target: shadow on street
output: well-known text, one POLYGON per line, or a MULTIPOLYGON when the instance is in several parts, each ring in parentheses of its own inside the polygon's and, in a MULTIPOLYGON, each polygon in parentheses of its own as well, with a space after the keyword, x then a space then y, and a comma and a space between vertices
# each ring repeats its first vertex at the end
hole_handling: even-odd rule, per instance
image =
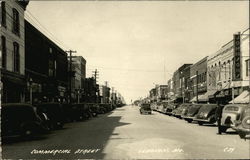
POLYGON ((127 123, 120 122, 121 116, 112 115, 113 111, 108 113, 86 121, 69 123, 65 125, 65 129, 52 131, 50 134, 48 134, 36 137, 33 139, 28 140, 17 138, 9 139, 7 144, 2 145, 2 155, 3 159, 103 159, 105 156, 105 147, 108 143, 110 139, 121 139, 117 133, 113 133, 114 129, 118 127, 131 124, 127 123), (52 153, 43 154, 41 151, 53 151, 54 150, 70 150, 70 153, 57 153, 53 155, 52 153), (40 151, 39 153, 33 150, 40 151), (33 155, 31 152, 33 151, 33 155))

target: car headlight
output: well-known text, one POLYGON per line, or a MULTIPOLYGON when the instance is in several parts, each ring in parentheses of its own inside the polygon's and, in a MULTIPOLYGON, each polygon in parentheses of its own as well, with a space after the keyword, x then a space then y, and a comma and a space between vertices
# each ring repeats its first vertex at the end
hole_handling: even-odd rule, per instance
POLYGON ((246 122, 246 124, 249 124, 250 126, 250 120, 249 118, 246 122))

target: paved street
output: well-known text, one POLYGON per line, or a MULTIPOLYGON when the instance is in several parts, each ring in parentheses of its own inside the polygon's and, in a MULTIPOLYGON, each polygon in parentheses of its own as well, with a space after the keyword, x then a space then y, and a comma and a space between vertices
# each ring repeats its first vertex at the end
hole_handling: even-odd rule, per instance
POLYGON ((192 159, 196 158, 213 159, 217 158, 221 159, 242 158, 246 159, 250 157, 249 148, 249 140, 243 140, 230 129, 229 134, 223 135, 216 135, 217 128, 214 126, 200 126, 196 124, 190 124, 182 120, 155 112, 151 115, 140 115, 137 106, 126 106, 117 109, 107 114, 82 122, 69 123, 65 125, 65 129, 54 131, 48 135, 36 139, 32 141, 20 141, 14 140, 2 146, 2 153, 3 158, 13 159, 20 158, 25 159, 29 158, 44 159, 56 159, 60 158, 69 159, 83 158, 112 159, 180 159, 192 159))

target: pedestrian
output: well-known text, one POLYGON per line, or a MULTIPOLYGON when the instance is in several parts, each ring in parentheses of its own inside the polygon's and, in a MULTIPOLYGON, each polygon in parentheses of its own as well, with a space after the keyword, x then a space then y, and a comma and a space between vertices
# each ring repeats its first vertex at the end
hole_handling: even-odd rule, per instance
POLYGON ((216 114, 215 115, 217 122, 218 129, 218 133, 216 134, 221 134, 222 132, 221 120, 222 116, 222 111, 224 107, 224 105, 220 104, 219 104, 216 110, 216 114))

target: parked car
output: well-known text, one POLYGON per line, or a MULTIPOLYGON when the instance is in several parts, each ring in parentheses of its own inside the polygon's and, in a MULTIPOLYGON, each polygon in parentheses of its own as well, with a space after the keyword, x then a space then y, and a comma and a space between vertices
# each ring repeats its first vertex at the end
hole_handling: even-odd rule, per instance
POLYGON ((140 114, 145 114, 143 113, 151 114, 152 112, 150 106, 150 104, 144 103, 145 104, 141 104, 140 110, 140 114))
POLYGON ((166 108, 166 114, 168 115, 172 115, 172 112, 175 108, 175 104, 171 103, 168 103, 167 107, 166 108))
POLYGON ((55 103, 51 102, 53 103, 45 103, 37 104, 35 105, 37 109, 38 112, 42 112, 46 114, 48 116, 49 122, 49 127, 52 129, 56 129, 63 128, 65 121, 65 117, 63 109, 61 104, 59 103, 55 103))
POLYGON ((245 138, 247 136, 245 135, 250 135, 250 107, 248 103, 248 106, 244 107, 241 113, 240 114, 239 119, 234 121, 234 126, 231 127, 235 130, 236 130, 241 138, 245 138))
POLYGON ((93 117, 95 117, 99 114, 100 110, 99 112, 99 106, 97 104, 93 103, 90 103, 86 104, 90 107, 90 111, 91 111, 93 117))
POLYGON ((64 103, 63 102, 62 107, 64 114, 65 117, 64 118, 65 123, 68 122, 72 122, 76 120, 74 112, 75 112, 73 109, 73 105, 72 104, 64 103))
POLYGON ((95 104, 99 107, 99 111, 98 114, 103 114, 107 112, 107 110, 104 106, 104 104, 95 104))
POLYGON ((185 103, 183 104, 182 104, 177 108, 175 110, 173 115, 178 118, 181 118, 181 115, 184 110, 189 106, 192 104, 185 103))
POLYGON ((244 108, 248 106, 247 104, 229 104, 227 105, 223 108, 221 122, 221 130, 222 132, 226 132, 227 129, 232 127, 233 125, 234 127, 234 122, 235 120, 239 120, 241 115, 244 110, 244 108))
POLYGON ((182 118, 188 122, 189 123, 191 123, 195 117, 202 105, 200 104, 192 104, 189 108, 186 114, 185 115, 184 114, 182 118))
POLYGON ((181 113, 181 117, 182 119, 187 116, 188 111, 192 106, 194 104, 188 103, 190 104, 184 104, 187 106, 183 108, 181 113))
POLYGON ((164 113, 164 103, 162 102, 158 102, 157 105, 157 111, 161 113, 164 113))
POLYGON ((202 104, 201 109, 200 107, 199 111, 196 116, 193 120, 198 122, 199 125, 203 125, 204 123, 211 124, 215 123, 216 122, 216 118, 215 116, 216 108, 219 106, 216 104, 202 104))
POLYGON ((46 133, 47 129, 47 126, 45 126, 42 120, 38 115, 33 105, 21 103, 9 103, 7 104, 1 104, 1 137, 3 138, 7 137, 14 136, 33 137, 32 136, 37 134, 46 133))
POLYGON ((156 111, 156 103, 152 103, 150 104, 151 110, 156 111))

